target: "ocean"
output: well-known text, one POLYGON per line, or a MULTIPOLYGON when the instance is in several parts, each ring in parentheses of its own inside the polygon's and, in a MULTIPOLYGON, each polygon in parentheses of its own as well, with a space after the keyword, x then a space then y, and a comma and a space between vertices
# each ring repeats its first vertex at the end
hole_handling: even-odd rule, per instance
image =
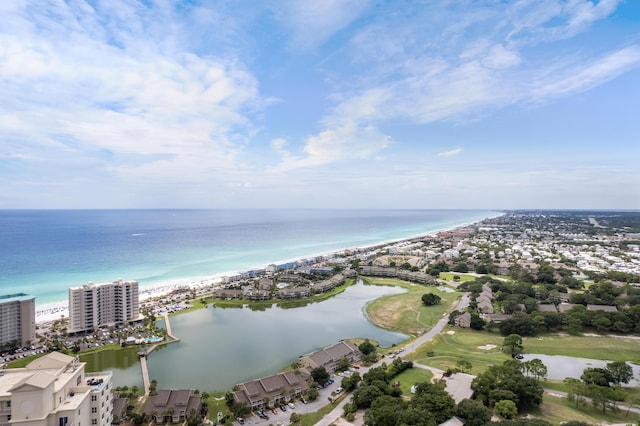
POLYGON ((36 308, 67 304, 67 288, 93 282, 109 282, 120 278, 138 280, 142 289, 164 286, 179 282, 192 283, 288 260, 304 258, 349 248, 367 246, 426 234, 499 215, 494 211, 466 210, 359 210, 305 209, 257 209, 253 210, 0 210, 0 294, 25 293, 36 296, 36 308))

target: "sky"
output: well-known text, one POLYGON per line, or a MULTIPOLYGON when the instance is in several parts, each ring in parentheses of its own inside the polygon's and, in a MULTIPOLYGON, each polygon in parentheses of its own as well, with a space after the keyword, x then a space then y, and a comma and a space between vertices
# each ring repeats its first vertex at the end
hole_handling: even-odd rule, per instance
POLYGON ((191 1, 147 0, 0 0, 0 208, 251 208, 262 207, 467 209, 640 209, 640 0, 389 0, 241 0, 191 1))

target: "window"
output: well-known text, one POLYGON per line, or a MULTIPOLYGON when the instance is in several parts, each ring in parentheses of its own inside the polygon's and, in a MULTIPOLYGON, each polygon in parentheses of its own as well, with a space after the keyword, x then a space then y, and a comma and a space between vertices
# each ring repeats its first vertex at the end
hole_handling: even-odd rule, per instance
POLYGON ((96 407, 92 407, 91 410, 92 413, 97 413, 97 409, 96 407))
POLYGON ((68 421, 68 418, 66 417, 60 417, 59 420, 59 426, 66 426, 68 421))
POLYGON ((91 395, 91 401, 93 402, 97 401, 97 395, 91 395))
POLYGON ((6 407, 9 408, 11 407, 11 401, 7 401, 6 407))
POLYGON ((79 376, 77 378, 77 386, 79 386, 82 380, 82 378, 83 377, 79 376))
POLYGON ((97 419, 92 419, 91 422, 92 425, 97 425, 97 419))

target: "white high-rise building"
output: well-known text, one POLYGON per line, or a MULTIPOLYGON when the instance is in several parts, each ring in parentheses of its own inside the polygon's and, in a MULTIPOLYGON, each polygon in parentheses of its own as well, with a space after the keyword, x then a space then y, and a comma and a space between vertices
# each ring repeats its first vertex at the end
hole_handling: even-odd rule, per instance
POLYGON ((52 352, 31 362, 24 368, 16 368, 0 370, 0 426, 110 426, 112 419, 111 372, 91 373, 85 374, 85 364, 76 358, 57 352, 52 352))
POLYGON ((68 332, 72 333, 84 331, 90 331, 103 326, 111 326, 136 321, 142 319, 139 308, 139 293, 137 281, 126 281, 121 279, 113 282, 97 284, 91 283, 81 286, 69 288, 69 309, 70 323, 68 332))
POLYGON ((0 346, 14 344, 17 346, 25 346, 29 342, 35 340, 35 297, 22 293, 6 295, 0 295, 0 346))

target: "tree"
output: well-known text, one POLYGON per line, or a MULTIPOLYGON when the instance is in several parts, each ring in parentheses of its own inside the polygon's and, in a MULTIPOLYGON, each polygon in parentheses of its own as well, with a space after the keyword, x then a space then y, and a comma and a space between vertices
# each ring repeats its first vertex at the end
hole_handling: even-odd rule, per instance
POLYGON ((339 360, 335 368, 336 371, 343 371, 348 370, 351 364, 350 360, 347 358, 343 358, 339 360))
POLYGON ((470 328, 476 330, 481 330, 484 328, 485 324, 484 320, 476 313, 472 313, 471 315, 470 322, 470 328))
POLYGON ((441 297, 436 294, 432 293, 427 293, 423 295, 421 299, 424 305, 429 306, 438 305, 441 301, 441 297))
POLYGON ((374 385, 365 385, 354 391, 353 396, 353 402, 358 409, 369 408, 373 402, 380 396, 384 395, 384 392, 378 387, 374 385))
POLYGON ((536 358, 531 360, 524 363, 526 365, 526 369, 538 380, 543 377, 546 377, 548 371, 546 367, 541 360, 536 358))
POLYGON ((632 367, 623 361, 614 361, 616 362, 606 363, 606 370, 608 370, 610 374, 612 379, 612 383, 617 384, 625 383, 626 385, 633 377, 633 371, 632 367))
POLYGON ((299 424, 301 420, 300 414, 293 412, 290 417, 290 423, 294 425, 299 424))
POLYGON ((359 350, 365 355, 376 351, 376 347, 368 340, 370 339, 366 339, 365 341, 358 346, 359 350))
POLYGON ((516 405, 513 401, 509 400, 500 400, 495 404, 495 408, 498 414, 507 419, 510 419, 515 416, 518 412, 516 405))
POLYGON ((321 385, 323 385, 327 383, 330 377, 330 376, 325 367, 320 366, 315 368, 311 371, 311 376, 315 382, 321 385))
POLYGON ((592 384, 598 386, 605 387, 609 387, 609 384, 613 382, 613 378, 608 369, 600 368, 585 368, 581 376, 581 380, 588 385, 592 384))
POLYGON ((482 426, 491 420, 491 410, 479 401, 468 399, 464 399, 458 404, 457 411, 457 415, 465 420, 465 426, 482 426))
POLYGON ((318 398, 319 394, 319 391, 314 387, 310 387, 306 392, 306 398, 310 401, 314 401, 318 398))
POLYGON ((355 389, 360 381, 361 381, 361 378, 358 372, 355 373, 349 377, 344 377, 341 382, 341 385, 345 391, 351 391, 355 389))
POLYGON ((466 360, 459 360, 456 365, 457 365, 458 369, 463 372, 467 372, 471 370, 472 366, 471 362, 470 362, 466 360))
POLYGON ((504 338, 502 346, 503 347, 503 351, 509 353, 513 357, 522 353, 524 349, 522 342, 522 337, 517 334, 511 334, 504 338))
POLYGON ((465 273, 469 270, 468 266, 466 262, 459 262, 454 265, 453 270, 455 272, 465 273))

